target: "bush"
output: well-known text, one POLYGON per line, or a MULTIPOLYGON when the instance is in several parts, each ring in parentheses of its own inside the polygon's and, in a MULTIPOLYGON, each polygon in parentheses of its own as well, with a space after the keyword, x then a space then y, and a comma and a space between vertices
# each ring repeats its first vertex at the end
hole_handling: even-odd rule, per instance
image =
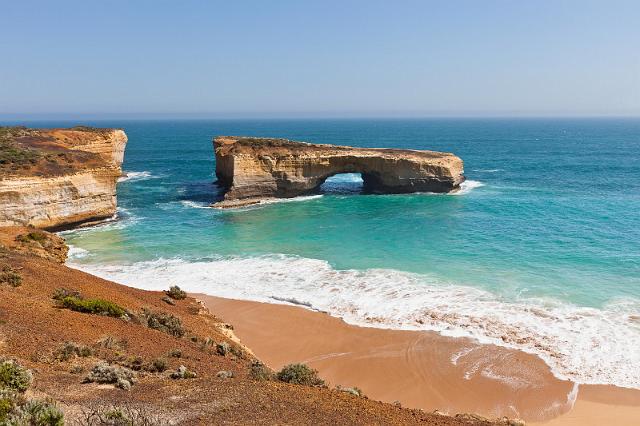
POLYGON ((5 424, 9 415, 14 412, 14 411, 18 406, 22 405, 27 402, 22 395, 12 390, 4 389, 0 389, 0 424, 5 424))
POLYGON ((231 350, 231 349, 230 345, 226 342, 221 342, 216 345, 216 351, 219 355, 226 356, 231 350))
POLYGON ((22 283, 22 277, 16 270, 11 267, 7 265, 3 265, 0 269, 0 284, 5 284, 9 285, 13 287, 19 287, 22 283))
POLYGON ((165 313, 154 312, 144 308, 142 316, 146 319, 147 325, 150 328, 158 330, 176 337, 181 337, 186 333, 182 326, 181 320, 173 315, 165 313))
POLYGON ((161 300, 168 304, 172 306, 174 306, 176 303, 171 297, 167 296, 163 296, 161 300))
POLYGON ((261 381, 266 380, 273 380, 273 372, 260 361, 253 361, 250 367, 249 375, 252 379, 261 381))
POLYGON ((140 406, 140 408, 128 405, 121 405, 119 406, 96 406, 83 411, 81 417, 76 423, 80 426, 150 426, 174 424, 157 416, 146 408, 140 406))
POLYGON ((284 382, 309 386, 322 386, 326 383, 316 375, 318 372, 304 364, 289 364, 277 373, 277 379, 284 382))
POLYGON ((161 358, 156 358, 158 359, 154 359, 147 367, 146 370, 150 372, 162 372, 166 371, 168 367, 167 362, 165 359, 161 358))
POLYGON ((197 375, 195 372, 188 370, 185 366, 181 365, 176 371, 171 373, 170 377, 173 379, 189 379, 197 377, 197 375))
POLYGON ((181 289, 177 286, 171 286, 169 290, 165 291, 166 295, 175 300, 183 300, 187 297, 187 293, 181 289))
POLYGON ((7 419, 9 425, 22 425, 45 426, 64 426, 64 417, 63 413, 56 405, 54 401, 43 401, 34 399, 21 406, 14 408, 14 412, 9 415, 7 419))
POLYGON ((16 237, 16 241, 26 243, 37 242, 41 244, 48 240, 47 236, 44 232, 40 231, 33 231, 26 234, 21 234, 16 237))
POLYGON ((128 341, 125 339, 119 339, 119 338, 108 335, 97 341, 97 345, 103 348, 112 350, 121 351, 125 350, 128 346, 128 341))
POLYGON ((0 360, 0 389, 8 389, 23 393, 28 389, 32 381, 32 373, 28 370, 21 366, 16 362, 12 360, 0 360))
POLYGON ((113 384, 122 389, 128 390, 135 381, 135 373, 131 370, 127 368, 119 366, 113 366, 103 361, 94 366, 88 376, 84 378, 84 383, 102 383, 113 384))
POLYGON ((82 299, 75 296, 65 296, 60 301, 61 306, 68 309, 79 312, 120 318, 126 316, 126 310, 113 302, 102 299, 82 299))
POLYGON ((357 387, 343 387, 339 385, 335 387, 337 391, 338 390, 342 392, 349 393, 355 396, 366 398, 366 397, 361 389, 357 387))
POLYGON ((67 297, 74 297, 79 299, 83 299, 83 298, 80 292, 75 290, 71 290, 64 288, 57 288, 54 292, 52 296, 52 299, 59 301, 67 297))
POLYGON ((67 361, 76 356, 81 357, 88 357, 92 355, 92 350, 87 346, 77 344, 73 342, 65 342, 61 348, 56 352, 56 359, 63 361, 67 361))

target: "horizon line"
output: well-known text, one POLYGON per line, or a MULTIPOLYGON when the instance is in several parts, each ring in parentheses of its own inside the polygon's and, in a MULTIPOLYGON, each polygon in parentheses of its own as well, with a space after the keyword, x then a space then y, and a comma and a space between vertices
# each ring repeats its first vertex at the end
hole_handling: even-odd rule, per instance
POLYGON ((7 121, 40 121, 57 120, 61 121, 88 120, 98 121, 107 120, 223 120, 318 120, 329 119, 333 120, 374 119, 400 120, 405 119, 640 119, 640 114, 343 114, 285 114, 267 114, 261 113, 249 114, 181 113, 142 113, 6 113, 0 113, 0 120, 7 121))

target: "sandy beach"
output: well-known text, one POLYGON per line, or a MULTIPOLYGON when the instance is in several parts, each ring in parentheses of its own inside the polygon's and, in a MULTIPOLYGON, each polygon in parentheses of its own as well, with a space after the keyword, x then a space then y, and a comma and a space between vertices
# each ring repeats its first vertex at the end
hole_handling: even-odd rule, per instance
POLYGON ((332 385, 357 386, 370 398, 388 402, 398 401, 404 406, 432 411, 437 410, 448 413, 473 412, 489 417, 506 416, 544 425, 637 425, 640 421, 640 391, 606 386, 576 385, 571 382, 557 379, 542 360, 533 355, 492 345, 480 345, 468 339, 444 337, 432 332, 404 331, 357 327, 331 316, 294 306, 270 304, 225 299, 198 294, 199 298, 217 315, 234 325, 236 335, 275 370, 291 362, 304 362, 317 369, 322 377, 332 385))

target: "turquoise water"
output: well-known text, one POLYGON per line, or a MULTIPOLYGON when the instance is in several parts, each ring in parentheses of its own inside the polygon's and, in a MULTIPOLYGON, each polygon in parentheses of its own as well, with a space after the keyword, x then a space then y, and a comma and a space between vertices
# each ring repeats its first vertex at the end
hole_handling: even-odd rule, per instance
MULTIPOLYGON (((322 309, 354 323, 399 328, 425 328, 520 348, 541 355, 559 376, 587 383, 611 383, 640 388, 640 254, 640 120, 625 119, 559 120, 446 119, 432 120, 103 121, 88 124, 124 128, 129 137, 124 166, 130 177, 118 184, 119 219, 95 228, 64 234, 74 249, 71 264, 103 276, 144 288, 164 288, 170 284, 223 296, 278 302, 286 301, 322 309), (358 194, 358 176, 341 176, 319 196, 232 211, 204 208, 217 197, 211 138, 216 135, 247 135, 281 137, 321 143, 452 151, 465 161, 466 188, 458 195, 419 194, 378 196, 358 194)), ((70 123, 36 123, 45 127, 70 123)))

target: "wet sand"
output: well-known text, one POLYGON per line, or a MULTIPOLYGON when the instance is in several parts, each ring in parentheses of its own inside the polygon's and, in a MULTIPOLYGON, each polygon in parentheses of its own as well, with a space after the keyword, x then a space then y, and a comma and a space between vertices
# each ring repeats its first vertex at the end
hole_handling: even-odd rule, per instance
POLYGON ((492 345, 480 345, 469 339, 444 337, 432 332, 390 330, 353 326, 328 315, 293 306, 231 300, 196 294, 217 315, 233 325, 238 336, 261 359, 276 370, 291 362, 304 362, 315 368, 330 385, 357 386, 370 398, 390 402, 399 401, 403 406, 431 411, 438 410, 449 413, 472 412, 489 417, 507 416, 550 425, 600 425, 605 424, 640 425, 640 391, 622 389, 609 386, 576 386, 571 382, 559 380, 552 375, 547 365, 536 356, 492 345))

